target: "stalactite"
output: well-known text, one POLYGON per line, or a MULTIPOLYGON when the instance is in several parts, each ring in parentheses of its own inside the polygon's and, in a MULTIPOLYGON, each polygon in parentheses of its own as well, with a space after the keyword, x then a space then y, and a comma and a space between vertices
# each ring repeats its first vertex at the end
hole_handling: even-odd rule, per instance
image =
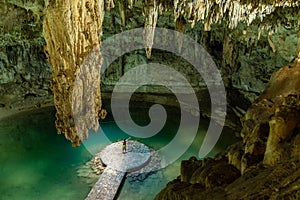
MULTIPOLYGON (((224 20, 227 24, 227 27, 233 29, 237 27, 238 23, 242 22, 249 26, 254 20, 258 19, 261 21, 268 15, 275 11, 276 7, 295 7, 300 6, 300 2, 296 0, 268 2, 266 1, 246 1, 232 0, 234 1, 226 0, 197 0, 193 1, 187 0, 176 0, 170 1, 148 0, 142 1, 144 14, 146 18, 144 26, 145 27, 144 36, 146 52, 148 59, 151 55, 151 51, 153 42, 154 34, 158 16, 164 10, 173 9, 175 24, 182 23, 179 21, 183 18, 190 23, 193 29, 195 22, 202 21, 204 24, 204 30, 209 31, 213 23, 220 23, 224 20)), ((276 25, 263 24, 260 28, 257 38, 260 38, 260 34, 265 28, 269 30, 276 28, 276 25)), ((124 5, 119 5, 121 19, 124 25, 125 17, 124 5)), ((129 0, 126 2, 131 9, 137 2, 136 0, 129 0)), ((106 0, 110 2, 111 0, 106 0)))
POLYGON ((271 48, 274 53, 276 52, 276 48, 272 40, 271 39, 272 31, 269 31, 267 38, 268 41, 271 48))
POLYGON ((118 4, 120 17, 123 25, 125 26, 126 24, 126 14, 125 16, 126 10, 126 6, 124 4, 126 3, 122 1, 119 1, 118 4))
POLYGON ((134 0, 128 0, 128 4, 130 8, 132 8, 134 3, 134 0))
POLYGON ((146 16, 145 23, 144 28, 145 26, 144 32, 144 36, 145 46, 147 58, 149 58, 151 57, 151 53, 153 42, 156 24, 157 22, 159 7, 158 2, 155 0, 145 0, 144 11, 144 15, 146 16))
POLYGON ((110 11, 110 9, 115 7, 114 1, 112 0, 106 0, 104 1, 105 5, 105 9, 106 11, 110 11))
POLYGON ((270 4, 260 2, 243 2, 235 0, 231 1, 227 0, 218 0, 214 1, 210 0, 197 0, 192 2, 187 0, 174 0, 174 16, 175 22, 182 14, 192 25, 198 21, 204 21, 206 30, 210 30, 211 23, 217 23, 221 21, 227 21, 227 26, 230 28, 235 28, 239 22, 243 22, 249 25, 256 19, 263 20, 265 16, 272 13, 278 7, 293 7, 300 6, 300 2, 296 0, 286 1, 282 1, 270 2, 270 4))
POLYGON ((54 96, 54 103, 57 111, 56 116, 56 126, 59 133, 63 133, 67 139, 71 141, 74 146, 78 146, 83 139, 87 138, 89 129, 97 130, 99 125, 98 121, 98 117, 104 113, 101 109, 100 84, 100 70, 102 58, 101 58, 99 45, 102 32, 102 24, 104 12, 104 0, 57 0, 55 1, 50 1, 47 8, 43 26, 46 43, 45 50, 53 70, 51 86, 54 96), (95 57, 85 60, 87 56, 92 50, 96 52, 95 57))
POLYGON ((298 17, 298 42, 297 46, 296 59, 297 62, 300 63, 300 12, 299 10, 298 17))
POLYGON ((175 30, 180 32, 183 33, 185 32, 185 28, 186 22, 184 18, 185 17, 181 17, 176 21, 175 26, 175 30))

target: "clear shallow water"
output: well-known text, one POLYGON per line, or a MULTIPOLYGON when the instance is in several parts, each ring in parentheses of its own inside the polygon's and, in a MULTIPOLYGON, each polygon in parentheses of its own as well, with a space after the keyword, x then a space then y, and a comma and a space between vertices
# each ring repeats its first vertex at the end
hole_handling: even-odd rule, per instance
MULTIPOLYGON (((102 130, 99 130, 97 134, 91 133, 89 138, 80 148, 72 148, 71 143, 66 140, 63 135, 57 135, 54 125, 54 108, 49 108, 38 111, 32 112, 17 115, 4 120, 0 121, 0 199, 79 199, 85 199, 91 187, 81 178, 77 176, 76 170, 92 157, 92 154, 96 153, 112 141, 116 141, 121 139, 131 137, 118 128, 109 114, 101 124, 102 130), (101 139, 105 136, 110 140, 108 141, 101 139)), ((198 155, 199 150, 209 122, 201 119, 198 133, 194 141, 186 152, 175 162, 164 169, 152 174, 142 182, 138 181, 133 183, 126 180, 119 195, 118 199, 123 200, 147 200, 153 199, 158 192, 170 181, 175 178, 180 174, 180 161, 194 155, 198 155)), ((135 138, 153 148, 158 149, 162 147, 172 140, 177 131, 180 114, 178 110, 171 108, 167 108, 168 119, 166 124, 162 130, 156 135, 150 138, 143 139, 135 138)), ((145 125, 149 123, 148 112, 149 104, 139 103, 137 108, 130 109, 132 117, 139 125, 145 125)), ((212 156, 226 148, 227 146, 235 141, 233 134, 228 130, 225 129, 219 141, 210 154, 212 156)), ((185 129, 188 134, 189 130, 187 125, 185 129)))
POLYGON ((7 200, 21 200, 41 199, 45 200, 62 199, 84 199, 90 188, 76 176, 76 167, 80 165, 91 158, 90 154, 83 146, 78 148, 72 148, 71 144, 61 135, 57 135, 53 124, 54 120, 54 108, 49 108, 44 110, 21 114, 10 117, 0 122, 0 199, 7 200))

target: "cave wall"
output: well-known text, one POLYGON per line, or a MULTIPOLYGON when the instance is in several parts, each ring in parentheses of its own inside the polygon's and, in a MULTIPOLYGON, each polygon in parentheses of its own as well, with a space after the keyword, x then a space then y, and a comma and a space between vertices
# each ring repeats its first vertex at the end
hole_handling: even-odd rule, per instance
MULTIPOLYGON (((296 13, 296 9, 292 8, 287 8, 283 10, 278 9, 276 15, 285 16, 281 23, 286 24, 279 27, 272 34, 267 30, 260 30, 259 23, 248 26, 241 23, 233 30, 226 27, 225 23, 215 24, 211 26, 210 31, 205 31, 204 23, 196 23, 193 28, 188 22, 184 22, 182 29, 184 33, 203 45, 213 58, 221 72, 226 86, 239 90, 251 102, 262 92, 273 71, 285 65, 294 59, 297 47, 297 16, 291 13, 296 13)), ((169 64, 177 70, 186 75, 191 84, 196 87, 203 84, 203 79, 199 76, 195 75, 195 70, 182 60, 180 60, 173 55, 169 54, 162 55, 154 50, 154 54, 149 61, 144 51, 135 52, 134 54, 128 54, 124 56, 112 65, 111 69, 107 70, 106 76, 102 78, 102 83, 106 86, 113 86, 119 77, 138 64, 144 64, 150 62, 155 62, 169 64)), ((142 27, 144 23, 145 18, 142 14, 142 8, 138 9, 129 9, 125 10, 126 14, 125 24, 121 24, 122 18, 120 14, 118 4, 116 7, 105 13, 104 24, 109 25, 104 27, 104 31, 103 39, 125 30, 142 27)), ((174 15, 172 11, 166 12, 158 16, 157 27, 161 27, 173 29, 178 29, 174 20, 174 15)), ((265 18, 266 21, 271 19, 265 18)))
MULTIPOLYGON (((282 9, 278 8, 273 14, 274 16, 265 17, 265 23, 281 18, 277 21, 278 25, 274 30, 261 29, 260 21, 256 21, 252 25, 248 26, 242 23, 238 24, 236 29, 230 29, 226 26, 226 22, 211 25, 210 31, 205 31, 205 23, 195 23, 194 26, 183 19, 174 22, 174 15, 173 10, 165 11, 161 14, 158 17, 156 26, 181 31, 203 45, 213 58, 221 72, 227 91, 227 95, 229 104, 228 113, 230 120, 226 120, 226 125, 235 128, 239 128, 239 119, 236 117, 242 117, 244 113, 253 100, 263 91, 273 71, 285 65, 294 59, 297 47, 297 27, 298 17, 292 13, 297 13, 297 8, 288 8, 282 9)), ((209 116, 209 97, 203 80, 193 67, 182 59, 170 53, 162 52, 158 50, 152 49, 151 58, 147 58, 147 54, 144 50, 140 50, 123 55, 108 68, 101 80, 102 88, 102 96, 109 98, 111 91, 121 76, 134 67, 138 65, 154 62, 171 66, 185 76, 189 82, 194 88, 198 96, 201 100, 200 105, 201 114, 205 116, 209 116)), ((103 32, 103 40, 113 35, 123 31, 144 26, 146 16, 143 15, 142 4, 134 4, 135 8, 129 8, 127 4, 123 2, 123 4, 117 4, 110 11, 105 13, 103 32)), ((156 101, 157 103, 170 104, 169 98, 156 98, 151 94, 170 94, 170 92, 160 87, 146 86, 138 91, 149 95, 145 96, 139 95, 138 100, 152 101, 156 101)), ((138 78, 132 77, 132 84, 138 78)), ((173 84, 182 84, 178 82, 173 84)))
MULTIPOLYGON (((221 72, 227 91, 229 106, 228 113, 241 118, 250 104, 263 90, 273 71, 290 62, 296 54, 297 34, 298 27, 297 22, 298 13, 297 8, 277 7, 272 14, 264 16, 262 23, 260 19, 252 19, 252 24, 248 26, 247 23, 237 23, 234 29, 228 28, 228 21, 222 21, 208 25, 208 21, 194 23, 175 12, 177 20, 175 23, 173 10, 167 9, 157 16, 156 26, 178 30, 190 36, 205 47, 212 56, 221 72), (269 25, 271 27, 262 27, 260 23, 269 25)), ((2 41, 0 45, 1 55, 1 86, 1 106, 6 108, 13 107, 24 107, 24 99, 31 99, 44 98, 38 99, 36 104, 53 101, 49 87, 52 70, 47 61, 43 50, 45 43, 42 31, 42 23, 48 1, 11 1, 2 2, 0 10, 2 18, 0 24, 2 41), (7 94, 18 94, 12 96, 7 94)), ((108 98, 115 84, 124 73, 138 64, 157 62, 171 66, 185 75, 196 91, 203 91, 203 79, 197 75, 191 66, 183 60, 168 53, 161 54, 158 50, 153 50, 150 60, 143 49, 121 57, 107 70, 101 80, 101 88, 104 98, 108 98)), ((143 11, 143 1, 137 1, 132 5, 126 1, 110 1, 109 6, 106 2, 105 7, 109 7, 104 15, 102 40, 122 31, 144 26, 145 21, 148 17, 143 11)), ((149 93, 157 93, 169 95, 168 91, 158 87, 148 87, 142 91, 149 93)), ((154 95, 144 99, 140 96, 141 100, 158 100, 154 95)), ((236 126, 237 117, 226 125, 236 126)), ((200 97, 206 97, 207 93, 199 93, 200 97)), ((160 103, 168 103, 166 98, 160 103)))
POLYGON ((9 3, 0 2, 0 86, 0 103, 1 107, 22 109, 35 108, 47 104, 52 104, 52 95, 49 86, 52 70, 46 59, 44 52, 44 47, 45 43, 42 34, 42 22, 31 10, 27 10, 26 7, 9 3))

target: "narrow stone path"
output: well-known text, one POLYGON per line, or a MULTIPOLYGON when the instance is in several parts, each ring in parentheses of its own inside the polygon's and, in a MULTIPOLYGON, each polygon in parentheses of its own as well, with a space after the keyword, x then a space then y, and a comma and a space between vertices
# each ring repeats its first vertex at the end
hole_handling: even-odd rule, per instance
POLYGON ((86 199, 87 200, 113 200, 123 179, 126 172, 130 172, 138 170, 142 168, 147 165, 150 160, 150 149, 145 145, 139 142, 130 140, 127 143, 127 152, 125 153, 122 152, 122 141, 110 144, 98 153, 103 163, 107 166, 96 183, 91 190, 86 199))
POLYGON ((116 194, 120 184, 124 178, 125 172, 119 171, 116 170, 109 167, 106 167, 106 168, 103 172, 98 180, 90 192, 86 199, 87 200, 93 200, 97 199, 106 200, 113 200, 116 194))

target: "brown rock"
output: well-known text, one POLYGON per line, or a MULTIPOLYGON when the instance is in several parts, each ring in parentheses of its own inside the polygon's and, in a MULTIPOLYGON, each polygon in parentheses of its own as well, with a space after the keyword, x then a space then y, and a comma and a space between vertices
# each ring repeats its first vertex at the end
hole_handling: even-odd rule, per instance
POLYGON ((291 63, 274 73, 269 84, 264 92, 253 104, 247 112, 243 121, 243 127, 242 134, 243 140, 233 145, 224 153, 213 159, 211 158, 203 160, 201 164, 197 163, 198 169, 195 165, 193 161, 186 161, 183 166, 188 166, 185 171, 191 170, 195 169, 194 173, 189 172, 181 175, 186 177, 181 179, 189 182, 174 181, 158 194, 157 199, 201 199, 242 199, 246 200, 263 199, 298 199, 300 187, 300 172, 299 168, 300 164, 299 156, 300 149, 299 145, 300 139, 300 76, 300 63, 291 63), (197 184, 196 188, 192 187, 197 184))
POLYGON ((258 163, 263 160, 263 163, 267 165, 272 165, 289 156, 288 154, 290 147, 287 147, 291 144, 285 144, 291 137, 295 129, 300 122, 299 106, 300 98, 299 99, 300 89, 299 85, 300 83, 300 64, 296 62, 293 62, 282 68, 273 74, 265 90, 249 109, 246 114, 243 124, 242 136, 245 147, 241 162, 241 172, 244 173, 246 169, 258 163))
POLYGON ((280 143, 283 143, 290 139, 296 127, 300 122, 300 98, 294 95, 290 95, 284 98, 282 104, 276 106, 276 110, 274 115, 269 122, 270 127, 270 131, 267 143, 266 150, 264 158, 264 164, 268 165, 272 165, 277 162, 281 160, 284 156, 287 150, 281 147, 280 143))
POLYGON ((196 169, 202 166, 202 162, 197 160, 197 158, 196 157, 192 157, 188 160, 183 160, 181 163, 181 181, 186 182, 190 182, 190 180, 193 174, 196 169))

